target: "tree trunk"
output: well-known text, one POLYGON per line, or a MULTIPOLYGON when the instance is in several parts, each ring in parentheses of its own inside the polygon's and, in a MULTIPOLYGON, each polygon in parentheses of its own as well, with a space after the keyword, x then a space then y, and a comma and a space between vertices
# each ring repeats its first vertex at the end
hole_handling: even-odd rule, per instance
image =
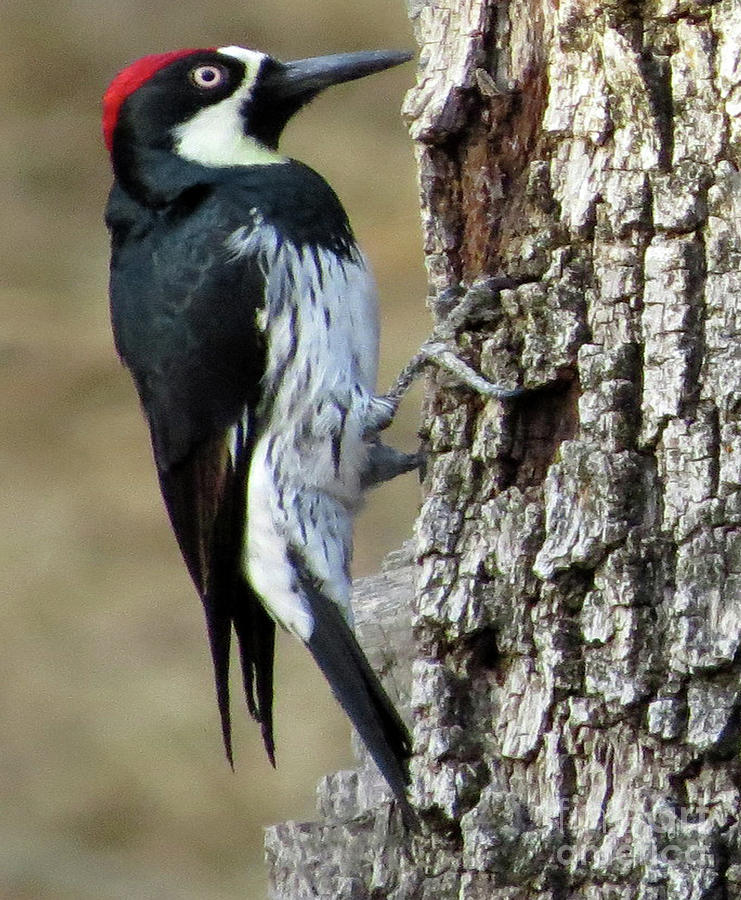
MULTIPOLYGON (((418 159, 424 239, 434 313, 447 315, 455 294, 468 290, 456 321, 456 351, 494 382, 533 389, 516 401, 485 400, 436 376, 426 400, 424 435, 430 454, 413 567, 399 569, 358 599, 362 619, 395 624, 403 660, 413 654, 410 715, 416 737, 412 796, 424 823, 423 832, 407 843, 373 771, 338 775, 322 787, 318 823, 278 826, 267 834, 274 899, 531 900, 538 898, 722 900, 741 896, 741 334, 741 0, 658 0, 652 3, 582 0, 409 0, 421 54, 419 82, 405 104, 418 159), (401 615, 410 605, 415 647, 410 649, 401 615)), ((360 628, 375 665, 393 640, 360 628)), ((394 683, 404 685, 404 663, 390 669, 394 683)))

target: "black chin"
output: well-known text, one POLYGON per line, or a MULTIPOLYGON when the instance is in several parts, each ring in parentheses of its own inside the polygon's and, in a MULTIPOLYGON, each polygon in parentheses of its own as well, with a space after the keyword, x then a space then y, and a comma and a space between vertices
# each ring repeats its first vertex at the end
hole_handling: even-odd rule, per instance
POLYGON ((255 138, 269 149, 277 149, 281 134, 289 120, 300 108, 308 103, 316 95, 285 97, 273 89, 283 67, 277 60, 266 58, 262 63, 256 83, 251 95, 245 102, 243 112, 245 133, 255 138))

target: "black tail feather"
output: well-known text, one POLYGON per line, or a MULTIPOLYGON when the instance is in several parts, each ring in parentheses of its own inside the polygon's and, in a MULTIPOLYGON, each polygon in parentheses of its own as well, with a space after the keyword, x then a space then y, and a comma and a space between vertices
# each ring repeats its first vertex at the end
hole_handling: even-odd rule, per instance
POLYGON ((260 723, 263 741, 271 765, 275 768, 275 748, 273 734, 273 665, 275 625, 248 586, 243 582, 230 598, 233 603, 229 613, 220 608, 208 594, 204 599, 204 603, 224 748, 230 766, 234 769, 231 730, 229 677, 229 667, 232 624, 237 635, 245 696, 248 709, 253 718, 260 723))
POLYGON ((242 581, 236 594, 233 612, 234 628, 238 639, 245 695, 249 711, 253 718, 260 723, 263 741, 270 762, 275 768, 275 753, 272 710, 273 692, 273 667, 275 632, 275 623, 267 613, 250 587, 242 581))
POLYGON ((224 747, 227 759, 232 769, 234 769, 231 730, 229 682, 229 665, 231 634, 231 622, 229 616, 223 613, 208 595, 203 600, 206 617, 209 641, 213 665, 217 699, 224 747))
POLYGON ((322 594, 304 568, 299 562, 299 578, 314 619, 314 627, 307 645, 341 705, 353 724, 400 805, 405 821, 412 826, 417 822, 409 803, 406 792, 409 779, 407 764, 412 751, 411 739, 406 727, 369 663, 337 605, 322 594))
POLYGON ((246 700, 250 714, 261 724, 263 740, 271 764, 275 766, 272 713, 273 665, 275 624, 245 580, 242 572, 245 520, 245 486, 253 436, 238 422, 236 437, 230 432, 222 433, 194 447, 185 459, 166 467, 158 466, 161 489, 180 548, 204 607, 210 645, 224 748, 229 764, 233 767, 229 681, 231 627, 237 634, 246 700), (232 457, 234 442, 238 448, 236 460, 232 457))

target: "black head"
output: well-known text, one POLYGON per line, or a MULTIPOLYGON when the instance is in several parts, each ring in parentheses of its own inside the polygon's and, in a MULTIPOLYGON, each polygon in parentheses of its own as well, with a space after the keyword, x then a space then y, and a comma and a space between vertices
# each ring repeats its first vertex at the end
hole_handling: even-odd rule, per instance
POLYGON ((348 53, 283 63, 257 51, 236 47, 184 51, 145 57, 128 67, 114 79, 104 97, 103 130, 115 166, 137 148, 170 152, 186 160, 208 166, 250 165, 278 161, 277 146, 282 131, 291 116, 326 87, 384 70, 408 60, 411 54, 387 51, 348 53))

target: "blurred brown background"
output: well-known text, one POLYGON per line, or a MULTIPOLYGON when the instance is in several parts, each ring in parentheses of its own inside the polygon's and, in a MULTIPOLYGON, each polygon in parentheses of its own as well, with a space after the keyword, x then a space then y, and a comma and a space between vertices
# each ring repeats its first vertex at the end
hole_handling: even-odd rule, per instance
MULTIPOLYGON (((281 637, 277 673, 277 772, 271 769, 235 689, 236 775, 223 759, 202 614, 166 523, 133 388, 113 353, 107 314, 107 239, 101 218, 109 183, 108 165, 99 138, 99 97, 114 72, 142 54, 185 46, 244 44, 287 58, 364 48, 413 46, 402 0, 299 0, 251 3, 148 2, 4 0, 0 17, 4 45, 0 63, 0 200, 2 204, 0 372, 0 554, 3 590, 0 633, 0 898, 263 898, 266 882, 262 859, 262 827, 275 821, 312 816, 314 783, 325 772, 351 764, 349 727, 300 645, 281 637)), ((282 148, 320 170, 340 194, 377 274, 382 296, 382 387, 388 384, 427 331, 413 160, 398 108, 415 72, 412 65, 331 91, 289 126, 282 148)), ((356 574, 371 572, 409 534, 419 494, 415 478, 407 476, 373 494, 357 528, 356 574)), ((409 450, 415 446, 418 395, 407 402, 393 442, 409 450)))

